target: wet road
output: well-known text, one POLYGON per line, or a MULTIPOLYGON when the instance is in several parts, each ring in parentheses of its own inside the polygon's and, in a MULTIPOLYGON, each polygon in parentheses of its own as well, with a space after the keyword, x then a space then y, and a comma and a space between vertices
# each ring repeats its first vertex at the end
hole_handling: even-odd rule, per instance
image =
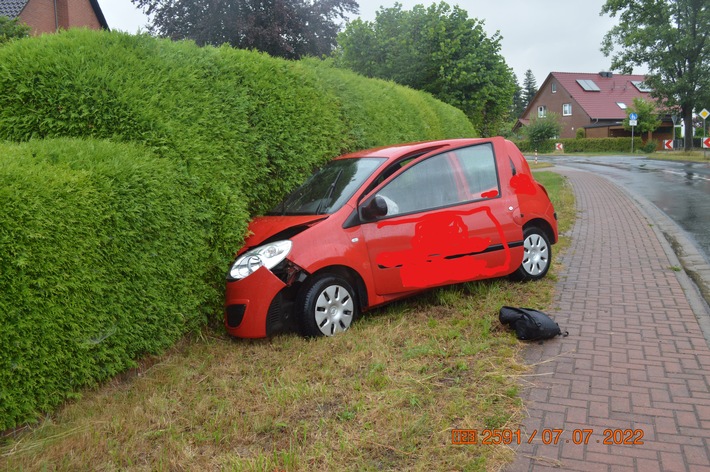
POLYGON ((633 156, 597 156, 591 157, 569 156, 546 156, 538 160, 567 166, 580 168, 610 177, 613 181, 652 202, 672 219, 692 237, 708 261, 710 261, 710 163, 686 163, 659 161, 633 156))

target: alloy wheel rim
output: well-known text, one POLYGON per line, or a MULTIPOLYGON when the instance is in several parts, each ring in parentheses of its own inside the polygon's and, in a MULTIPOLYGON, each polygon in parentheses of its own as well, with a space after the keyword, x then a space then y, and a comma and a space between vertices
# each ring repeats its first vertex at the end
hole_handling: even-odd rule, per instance
POLYGON ((549 264, 549 253, 548 246, 544 238, 538 234, 532 234, 527 237, 524 242, 524 257, 522 265, 526 273, 536 276, 544 272, 549 264))
POLYGON ((315 321, 320 331, 326 336, 330 336, 348 329, 353 320, 354 306, 353 300, 351 295, 346 288, 339 285, 332 285, 325 288, 319 295, 316 301, 315 310, 315 321))

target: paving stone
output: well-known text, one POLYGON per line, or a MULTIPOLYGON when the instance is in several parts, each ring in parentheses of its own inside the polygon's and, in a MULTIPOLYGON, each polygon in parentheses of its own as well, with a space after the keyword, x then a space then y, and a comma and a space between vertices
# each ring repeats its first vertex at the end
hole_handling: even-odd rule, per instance
POLYGON ((515 462, 506 469, 511 472, 559 470, 580 471, 710 471, 710 352, 691 305, 676 274, 663 242, 647 214, 628 193, 602 177, 586 171, 562 168, 556 170, 568 177, 576 197, 578 212, 576 223, 570 233, 571 245, 560 257, 561 271, 557 283, 557 296, 549 313, 562 328, 571 331, 568 337, 549 340, 542 345, 525 345, 524 356, 529 363, 536 364, 535 373, 554 373, 536 377, 533 386, 525 391, 524 398, 530 417, 523 425, 526 430, 563 429, 565 442, 555 445, 536 441, 518 446, 515 462), (574 430, 593 429, 592 439, 587 445, 568 442, 574 430), (640 444, 617 444, 633 436, 625 430, 644 432, 640 444), (613 444, 603 444, 605 438, 613 444))

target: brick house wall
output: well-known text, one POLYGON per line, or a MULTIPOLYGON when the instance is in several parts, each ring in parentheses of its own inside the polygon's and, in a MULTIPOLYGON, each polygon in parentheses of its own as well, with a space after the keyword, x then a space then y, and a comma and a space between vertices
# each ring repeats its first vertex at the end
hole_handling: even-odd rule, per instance
POLYGON ((19 16, 20 21, 25 23, 31 27, 31 34, 36 35, 56 32, 58 28, 65 29, 72 27, 84 27, 92 29, 100 29, 101 25, 89 0, 29 0, 19 16))
POLYGON ((579 104, 571 95, 554 77, 550 77, 543 85, 547 90, 540 90, 537 95, 530 112, 530 119, 534 116, 538 116, 538 108, 542 103, 547 109, 547 113, 552 112, 559 115, 562 126, 560 138, 575 138, 577 128, 582 128, 590 123, 590 117, 579 104))
MULTIPOLYGON (((525 126, 534 118, 540 116, 541 110, 548 116, 551 112, 559 115, 561 126, 560 138, 575 138, 578 129, 584 129, 586 138, 626 137, 631 136, 631 132, 624 129, 622 122, 626 116, 626 110, 633 102, 634 98, 650 99, 649 90, 643 90, 644 75, 616 75, 608 72, 594 73, 576 73, 552 72, 548 76, 519 120, 514 129, 525 126)), ((642 139, 670 139, 672 135, 672 125, 669 117, 664 115, 662 125, 655 132, 646 134, 642 139)))

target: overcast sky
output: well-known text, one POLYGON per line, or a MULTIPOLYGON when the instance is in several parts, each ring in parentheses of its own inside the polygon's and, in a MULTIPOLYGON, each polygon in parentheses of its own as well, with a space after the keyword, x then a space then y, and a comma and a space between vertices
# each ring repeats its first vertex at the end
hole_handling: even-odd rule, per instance
MULTIPOLYGON (((616 18, 599 15, 605 0, 466 0, 459 2, 451 0, 447 4, 458 5, 468 12, 469 16, 484 21, 484 26, 490 37, 498 30, 502 36, 502 54, 507 64, 512 67, 521 86, 527 69, 532 70, 539 87, 550 72, 597 72, 609 69, 610 60, 599 51, 603 36, 616 22, 616 18)), ((134 33, 147 24, 147 18, 128 0, 98 0, 110 28, 134 33)), ((394 0, 359 0, 361 18, 370 21, 374 20, 376 11, 382 6, 390 7, 394 5, 394 0)), ((415 4, 431 5, 435 1, 399 0, 404 9, 411 9, 415 4)), ((644 73, 646 70, 635 70, 634 73, 644 73)))

